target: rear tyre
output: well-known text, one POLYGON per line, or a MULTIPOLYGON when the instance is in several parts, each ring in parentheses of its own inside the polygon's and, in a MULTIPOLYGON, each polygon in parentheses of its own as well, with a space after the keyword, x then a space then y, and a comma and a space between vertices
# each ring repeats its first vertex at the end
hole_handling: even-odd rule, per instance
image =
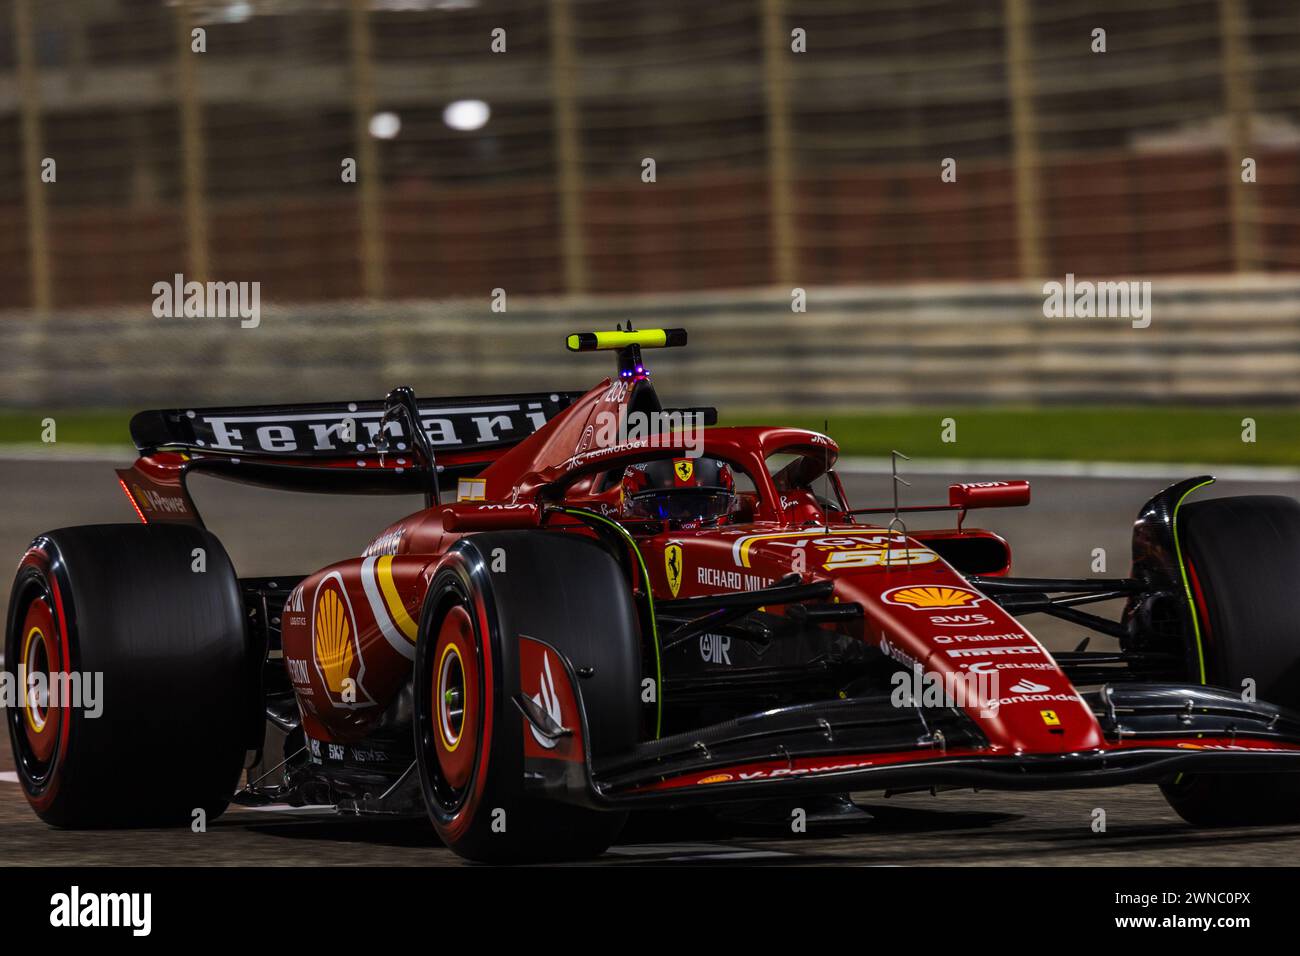
POLYGON ((460 541, 441 563, 425 600, 416 652, 413 719, 418 766, 426 807, 441 840, 458 855, 479 862, 530 862, 588 858, 602 853, 615 839, 627 818, 625 813, 600 811, 530 795, 524 789, 524 720, 513 699, 520 691, 519 642, 521 635, 549 644, 583 672, 581 693, 587 716, 590 748, 595 756, 632 747, 638 735, 640 652, 638 625, 628 586, 616 561, 594 541, 572 534, 523 531, 480 533, 460 541))
MULTIPOLYGON (((1191 503, 1179 510, 1178 519, 1183 558, 1200 631, 1206 683, 1240 693, 1246 678, 1255 681, 1258 700, 1300 711, 1300 620, 1294 602, 1300 578, 1300 502, 1280 496, 1242 496, 1191 503)), ((1300 774, 1183 774, 1161 786, 1171 807, 1188 822, 1200 826, 1229 826, 1300 821, 1300 774)), ((1199 672, 1200 655, 1193 656, 1199 672)))
POLYGON ((21 561, 9 603, 4 651, 13 674, 22 666, 35 683, 19 691, 22 701, 6 712, 18 779, 35 812, 48 824, 68 828, 189 825, 201 809, 209 820, 223 812, 239 780, 254 701, 253 676, 235 572, 219 540, 203 529, 178 525, 100 525, 59 529, 38 537, 21 561), (59 684, 69 692, 50 695, 59 684))

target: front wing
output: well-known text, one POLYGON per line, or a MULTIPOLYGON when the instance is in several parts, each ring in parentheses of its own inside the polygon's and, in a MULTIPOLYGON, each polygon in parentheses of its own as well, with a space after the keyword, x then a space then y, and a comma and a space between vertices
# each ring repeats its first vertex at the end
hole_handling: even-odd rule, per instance
MULTIPOLYGON (((991 748, 974 720, 956 708, 896 708, 888 700, 848 699, 779 708, 637 746, 632 751, 600 760, 564 763, 538 759, 526 760, 528 785, 540 795, 610 809, 773 798, 784 794, 952 787, 1016 790, 1080 788, 1160 781, 1182 772, 1300 772, 1300 715, 1265 703, 1245 702, 1229 691, 1193 685, 1115 684, 1084 695, 1104 733, 1105 745, 1084 751, 1059 753, 1006 753, 991 748)), ((584 713, 581 739, 587 738, 584 713)))

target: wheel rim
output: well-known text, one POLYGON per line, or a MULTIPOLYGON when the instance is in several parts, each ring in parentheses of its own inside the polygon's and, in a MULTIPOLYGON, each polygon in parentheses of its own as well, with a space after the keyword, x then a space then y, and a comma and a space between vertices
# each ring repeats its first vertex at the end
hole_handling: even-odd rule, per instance
POLYGON ((47 769, 54 752, 64 717, 64 706, 51 706, 52 679, 62 670, 53 616, 45 597, 35 597, 27 607, 19 635, 19 659, 23 670, 20 708, 23 740, 26 744, 27 767, 34 777, 41 777, 47 769))
POLYGON ((451 751, 458 747, 463 728, 465 693, 463 666, 457 646, 449 643, 445 648, 440 662, 438 688, 439 712, 439 726, 445 746, 451 751))
POLYGON ((458 605, 450 609, 441 623, 432 661, 433 669, 431 686, 433 693, 431 704, 437 760, 441 774, 457 800, 471 779, 478 746, 478 676, 473 625, 466 608, 458 605))

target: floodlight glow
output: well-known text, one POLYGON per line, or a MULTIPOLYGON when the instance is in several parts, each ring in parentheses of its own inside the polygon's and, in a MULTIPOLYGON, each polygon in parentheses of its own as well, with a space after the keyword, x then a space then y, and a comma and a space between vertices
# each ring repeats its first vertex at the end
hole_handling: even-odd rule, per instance
POLYGON ((401 130, 401 121, 399 116, 392 112, 382 112, 372 115, 369 124, 369 131, 372 137, 386 140, 395 138, 401 130))
POLYGON ((482 128, 489 120, 491 111, 487 103, 480 100, 459 100, 448 104, 444 111, 443 118, 446 125, 453 129, 464 131, 470 131, 482 128))

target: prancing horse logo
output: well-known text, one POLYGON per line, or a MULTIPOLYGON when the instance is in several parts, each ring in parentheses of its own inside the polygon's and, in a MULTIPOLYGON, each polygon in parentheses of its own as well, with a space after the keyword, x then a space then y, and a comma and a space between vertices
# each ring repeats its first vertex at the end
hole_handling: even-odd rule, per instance
POLYGON ((665 550, 665 566, 667 579, 671 593, 674 598, 679 594, 682 578, 682 547, 677 544, 669 544, 665 550))

